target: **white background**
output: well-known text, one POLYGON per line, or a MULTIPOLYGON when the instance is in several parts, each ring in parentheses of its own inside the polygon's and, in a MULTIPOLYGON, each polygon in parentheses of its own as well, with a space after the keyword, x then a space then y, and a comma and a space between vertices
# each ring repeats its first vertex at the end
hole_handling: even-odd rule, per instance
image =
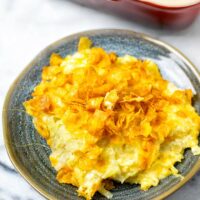
MULTIPOLYGON (((65 0, 0 0, 0 108, 2 109, 3 102, 7 91, 10 85, 16 77, 22 70, 34 57, 41 50, 52 42, 70 34, 85 30, 104 28, 113 28, 128 29, 149 34, 173 45, 178 48, 191 59, 194 64, 200 69, 200 16, 192 26, 183 31, 168 31, 147 27, 116 17, 73 4, 65 0)), ((26 183, 22 177, 15 172, 7 156, 3 143, 1 116, 0 119, 0 200, 39 200, 44 199, 26 183)), ((174 200, 200 200, 200 172, 188 183, 180 190, 168 198, 174 200)))

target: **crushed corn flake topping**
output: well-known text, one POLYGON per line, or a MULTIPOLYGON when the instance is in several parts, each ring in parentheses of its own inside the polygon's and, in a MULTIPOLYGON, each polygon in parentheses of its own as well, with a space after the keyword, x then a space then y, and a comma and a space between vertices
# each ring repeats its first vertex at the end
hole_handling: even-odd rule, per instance
POLYGON ((56 54, 51 54, 50 65, 43 67, 42 80, 35 88, 31 99, 24 103, 27 113, 31 115, 35 126, 38 131, 47 141, 52 150, 50 157, 51 164, 57 171, 57 180, 61 183, 68 183, 78 187, 78 194, 90 200, 97 190, 106 197, 111 198, 112 194, 109 190, 113 188, 112 180, 124 182, 140 184, 143 191, 159 184, 159 180, 171 175, 178 175, 178 170, 174 167, 174 163, 182 161, 184 148, 191 148, 194 154, 199 154, 198 138, 200 126, 200 118, 191 105, 192 90, 179 90, 171 83, 163 79, 156 64, 149 60, 140 60, 131 56, 118 57, 115 53, 108 53, 100 47, 91 47, 92 42, 88 38, 84 37, 80 39, 77 52, 64 58, 56 54))

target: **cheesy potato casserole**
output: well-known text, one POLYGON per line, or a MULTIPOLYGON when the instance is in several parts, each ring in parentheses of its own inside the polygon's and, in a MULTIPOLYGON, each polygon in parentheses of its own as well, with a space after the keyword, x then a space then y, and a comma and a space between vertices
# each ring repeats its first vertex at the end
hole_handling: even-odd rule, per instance
POLYGON ((181 90, 168 81, 163 79, 156 64, 150 60, 141 60, 129 55, 118 57, 114 52, 107 52, 99 47, 91 47, 92 43, 87 37, 82 37, 79 42, 78 51, 72 55, 68 55, 64 58, 57 54, 51 54, 49 66, 43 67, 41 82, 35 87, 32 98, 24 103, 27 113, 33 117, 33 122, 40 135, 45 138, 52 151, 50 158, 51 163, 57 172, 57 180, 61 183, 71 184, 78 187, 77 194, 90 200, 97 191, 108 198, 113 197, 110 191, 114 186, 112 180, 122 183, 139 184, 142 190, 147 190, 153 186, 157 186, 160 180, 170 175, 180 176, 174 164, 181 161, 184 157, 184 150, 190 147, 194 155, 200 154, 200 149, 198 145, 198 138, 200 127, 200 118, 191 104, 192 94, 191 89, 181 90))

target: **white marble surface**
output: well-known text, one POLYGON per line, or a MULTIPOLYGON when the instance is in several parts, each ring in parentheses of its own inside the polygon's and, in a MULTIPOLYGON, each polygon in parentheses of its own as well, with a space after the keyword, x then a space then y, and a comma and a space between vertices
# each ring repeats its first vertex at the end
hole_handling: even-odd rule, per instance
MULTIPOLYGON (((4 98, 9 86, 19 73, 39 51, 52 42, 69 34, 89 29, 106 28, 123 28, 146 33, 163 40, 177 47, 188 56, 200 70, 200 16, 192 26, 186 30, 178 32, 159 30, 139 25, 116 17, 91 10, 87 8, 76 5, 64 0, 0 0, 0 108, 2 108, 4 98)), ((1 118, 0 120, 0 200, 40 200, 44 199, 34 190, 27 184, 21 176, 17 174, 9 160, 3 144, 2 127, 1 118)), ((173 200, 200 200, 200 172, 181 189, 167 198, 173 200)))

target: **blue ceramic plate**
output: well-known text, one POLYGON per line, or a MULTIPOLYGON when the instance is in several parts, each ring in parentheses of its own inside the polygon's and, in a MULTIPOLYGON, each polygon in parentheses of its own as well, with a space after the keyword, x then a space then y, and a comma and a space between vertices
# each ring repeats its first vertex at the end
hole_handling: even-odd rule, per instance
MULTIPOLYGON (((49 159, 50 149, 43 138, 38 134, 33 125, 31 117, 27 115, 22 104, 25 101, 30 98, 34 87, 41 81, 41 73, 43 66, 48 65, 50 55, 54 52, 64 56, 76 52, 78 40, 82 36, 87 36, 92 39, 94 45, 102 47, 108 51, 114 51, 119 55, 130 54, 142 59, 145 58, 151 59, 157 63, 164 78, 171 81, 181 88, 191 88, 195 94, 200 94, 200 77, 197 71, 193 65, 184 55, 174 48, 162 42, 140 33, 124 30, 95 30, 80 33, 66 37, 52 44, 43 50, 25 69, 19 76, 10 89, 6 98, 3 113, 3 120, 5 144, 10 158, 13 164, 19 172, 34 188, 48 199, 70 200, 84 199, 77 196, 76 188, 71 185, 63 184, 59 184, 56 180, 56 172, 51 166, 49 159)), ((199 156, 193 156, 190 150, 186 150, 184 160, 176 165, 181 174, 185 177, 183 180, 174 176, 170 176, 161 181, 158 186, 152 188, 145 192, 140 190, 139 186, 126 184, 118 184, 116 188, 111 191, 114 193, 113 200, 121 200, 162 199, 176 190, 191 178, 199 168, 200 164, 199 156)), ((195 95, 194 101, 194 105, 198 113, 200 113, 200 106, 199 95, 195 95)), ((101 200, 105 198, 99 194, 95 194, 94 199, 101 200)))

